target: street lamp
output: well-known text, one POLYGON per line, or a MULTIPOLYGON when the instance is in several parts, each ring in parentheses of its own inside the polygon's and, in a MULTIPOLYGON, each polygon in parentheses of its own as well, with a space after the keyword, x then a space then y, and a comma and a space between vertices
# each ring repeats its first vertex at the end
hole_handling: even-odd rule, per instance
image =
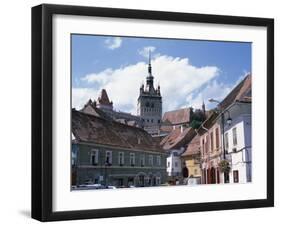
MULTIPOLYGON (((223 111, 218 105, 218 109, 221 114, 225 113, 223 112, 225 111, 228 112, 228 119, 227 117, 226 123, 229 125, 231 125, 232 121, 232 117, 231 119, 230 114, 228 110, 225 110, 223 111)), ((219 101, 212 98, 208 100, 210 101, 209 102, 221 104, 220 103, 219 101)))

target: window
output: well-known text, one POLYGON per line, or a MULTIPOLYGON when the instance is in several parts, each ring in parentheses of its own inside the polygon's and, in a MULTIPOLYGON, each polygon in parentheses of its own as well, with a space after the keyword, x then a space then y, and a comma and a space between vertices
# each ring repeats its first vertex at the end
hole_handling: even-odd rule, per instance
POLYGON ((233 128, 232 130, 233 140, 233 146, 236 146, 237 144, 237 128, 233 128))
POLYGON ((151 123, 153 123, 153 119, 151 119, 151 123))
POLYGON ((178 167, 178 161, 175 161, 175 167, 178 167))
POLYGON ((205 154, 205 148, 204 141, 204 137, 202 140, 202 143, 203 155, 205 154))
POLYGON ((168 160, 167 165, 168 169, 170 166, 170 162, 168 160))
POLYGON ((161 157, 159 156, 157 156, 157 165, 160 166, 161 164, 161 157))
POLYGON ((239 183, 239 171, 238 170, 234 170, 233 173, 233 179, 234 183, 239 183))
POLYGON ((228 133, 225 133, 225 138, 224 139, 226 140, 224 140, 226 152, 229 148, 229 144, 228 133))
POLYGON ((228 172, 224 172, 224 183, 229 183, 229 173, 228 172))
POLYGON ((91 153, 91 164, 93 165, 97 165, 98 163, 98 150, 92 150, 91 153))
POLYGON ((212 132, 210 133, 211 145, 210 150, 213 151, 214 147, 214 141, 213 137, 214 133, 212 132))
POLYGON ((119 152, 118 164, 121 166, 124 165, 124 152, 119 152))
POLYGON ((158 124, 160 124, 160 120, 158 120, 158 124))
POLYGON ((161 183, 161 178, 160 177, 156 177, 156 185, 160 185, 161 183))
POLYGON ((110 151, 106 151, 106 157, 105 162, 107 165, 111 165, 112 163, 112 152, 110 151))
POLYGON ((143 155, 141 155, 140 160, 140 165, 143 166, 145 165, 145 156, 143 155))
POLYGON ((206 136, 205 141, 205 153, 209 152, 208 151, 208 136, 206 136))
POLYGON ((135 154, 134 153, 130 153, 130 165, 133 166, 135 165, 135 154))
POLYGON ((215 138, 216 142, 216 149, 220 148, 219 147, 219 128, 216 128, 215 133, 216 140, 215 138))
POLYGON ((153 155, 149 155, 149 165, 153 165, 153 155))

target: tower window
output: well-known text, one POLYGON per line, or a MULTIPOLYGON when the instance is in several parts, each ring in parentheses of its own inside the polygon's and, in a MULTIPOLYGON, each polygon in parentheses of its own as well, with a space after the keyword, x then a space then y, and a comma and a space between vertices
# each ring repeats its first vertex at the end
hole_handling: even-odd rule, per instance
POLYGON ((151 123, 153 123, 153 119, 151 119, 151 123))

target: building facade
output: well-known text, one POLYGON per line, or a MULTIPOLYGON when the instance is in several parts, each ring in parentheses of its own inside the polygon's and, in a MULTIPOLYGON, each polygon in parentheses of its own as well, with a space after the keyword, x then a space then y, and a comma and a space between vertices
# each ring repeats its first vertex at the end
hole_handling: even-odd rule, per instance
POLYGON ((213 112, 200 127, 198 131, 200 138, 201 165, 201 182, 204 184, 216 184, 221 183, 223 175, 220 169, 219 163, 221 162, 222 158, 222 149, 221 130, 220 125, 217 121, 218 114, 215 112, 213 112))
POLYGON ((72 159, 73 179, 72 184, 78 188, 86 183, 95 184, 101 184, 106 186, 127 187, 134 186, 139 187, 160 185, 165 183, 167 178, 166 167, 166 160, 167 154, 161 149, 159 145, 155 143, 150 135, 143 129, 104 119, 104 118, 96 116, 73 110, 72 113, 72 132, 74 138, 72 142, 72 155, 76 159, 72 159))
POLYGON ((149 134, 155 135, 159 134, 160 130, 162 115, 162 97, 160 91, 160 86, 158 86, 155 90, 154 83, 154 78, 152 74, 152 70, 150 57, 149 55, 148 75, 146 78, 146 85, 142 84, 140 88, 140 91, 138 99, 137 108, 137 115, 139 115, 142 121, 143 127, 149 134))
POLYGON ((173 149, 169 151, 169 155, 167 158, 167 173, 171 180, 173 179, 179 181, 182 177, 182 166, 181 159, 180 157, 184 150, 183 147, 181 150, 173 149))
POLYGON ((226 111, 231 118, 231 123, 225 123, 224 136, 225 144, 225 148, 230 164, 229 179, 230 183, 246 183, 252 181, 252 151, 251 124, 251 103, 241 102, 236 102, 228 107, 226 111))
POLYGON ((202 169, 202 182, 207 184, 220 183, 242 183, 251 182, 252 173, 251 168, 252 159, 251 136, 251 75, 249 74, 238 84, 234 88, 218 105, 217 109, 214 110, 199 128, 198 132, 200 136, 201 155, 202 169))
POLYGON ((193 129, 189 127, 185 129, 182 128, 184 127, 178 127, 171 131, 160 143, 161 147, 165 150, 168 155, 167 160, 167 168, 168 180, 170 184, 181 183, 183 182, 183 170, 184 166, 182 161, 181 160, 181 156, 183 152, 184 152, 186 148, 188 143, 192 140, 196 133, 193 129))
POLYGON ((201 182, 201 160, 200 143, 200 139, 199 135, 196 135, 189 143, 187 146, 186 150, 182 153, 181 158, 184 166, 183 173, 184 180, 184 184, 200 184, 201 182))

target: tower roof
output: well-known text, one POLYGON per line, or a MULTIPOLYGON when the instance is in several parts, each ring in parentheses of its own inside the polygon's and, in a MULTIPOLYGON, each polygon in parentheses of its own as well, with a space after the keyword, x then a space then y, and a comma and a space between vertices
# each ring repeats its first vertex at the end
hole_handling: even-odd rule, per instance
POLYGON ((109 99, 107 93, 105 89, 102 89, 100 96, 98 99, 98 103, 104 105, 112 105, 112 103, 109 99))
POLYGON ((149 49, 149 57, 148 55, 149 59, 148 66, 148 70, 149 76, 153 77, 152 76, 152 72, 151 61, 151 52, 149 49))

